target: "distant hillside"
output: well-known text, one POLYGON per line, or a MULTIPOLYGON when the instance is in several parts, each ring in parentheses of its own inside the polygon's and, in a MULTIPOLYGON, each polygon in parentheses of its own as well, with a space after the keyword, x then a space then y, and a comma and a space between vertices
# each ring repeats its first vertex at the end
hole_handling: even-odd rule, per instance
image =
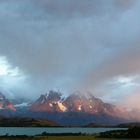
POLYGON ((103 124, 95 123, 90 123, 84 126, 85 127, 98 128, 100 128, 103 127, 101 128, 106 127, 110 127, 108 124, 108 126, 103 124))
POLYGON ((21 126, 26 127, 52 127, 59 126, 58 124, 52 121, 45 119, 40 119, 26 118, 16 118, 18 117, 14 118, 10 118, 0 117, 0 126, 5 127, 23 127, 21 126))
POLYGON ((129 128, 132 127, 140 127, 140 122, 133 122, 129 123, 123 123, 116 126, 117 127, 129 128))

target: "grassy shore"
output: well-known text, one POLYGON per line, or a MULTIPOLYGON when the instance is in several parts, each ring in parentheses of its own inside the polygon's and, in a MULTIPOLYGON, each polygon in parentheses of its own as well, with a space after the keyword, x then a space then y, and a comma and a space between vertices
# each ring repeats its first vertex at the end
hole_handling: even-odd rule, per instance
MULTIPOLYGON (((93 136, 37 136, 33 137, 0 137, 0 140, 107 140, 109 139, 101 138, 96 138, 93 136)), ((118 139, 121 140, 129 140, 127 139, 118 139)), ((117 139, 110 139, 113 140, 119 140, 117 139)), ((130 139, 133 140, 135 139, 130 139)), ((140 139, 136 139, 139 140, 140 140, 140 139)))
POLYGON ((130 139, 133 140, 135 139, 140 140, 140 127, 133 127, 126 130, 116 130, 104 132, 99 133, 90 135, 89 134, 77 133, 60 133, 62 134, 56 133, 57 134, 52 133, 48 133, 44 132, 42 134, 34 136, 25 136, 27 135, 19 136, 9 136, 8 134, 3 136, 0 136, 0 140, 109 140, 107 139, 116 140, 126 140, 130 139))

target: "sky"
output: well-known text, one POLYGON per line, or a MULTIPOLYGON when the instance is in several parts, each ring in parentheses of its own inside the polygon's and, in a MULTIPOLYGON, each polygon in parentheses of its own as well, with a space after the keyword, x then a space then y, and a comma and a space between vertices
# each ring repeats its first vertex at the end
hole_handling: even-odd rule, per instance
POLYGON ((103 99, 104 101, 130 108, 140 109, 139 99, 140 97, 140 51, 139 41, 140 31, 140 1, 138 0, 58 0, 0 0, 0 90, 6 94, 10 98, 22 98, 36 99, 40 94, 44 94, 49 90, 53 90, 60 91, 66 95, 70 94, 78 90, 82 93, 89 91, 94 95, 103 99))

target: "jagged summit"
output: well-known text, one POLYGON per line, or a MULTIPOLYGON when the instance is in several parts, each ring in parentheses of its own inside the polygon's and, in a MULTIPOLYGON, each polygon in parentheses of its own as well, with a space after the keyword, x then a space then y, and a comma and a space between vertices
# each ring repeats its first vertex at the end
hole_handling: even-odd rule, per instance
POLYGON ((62 100, 62 94, 60 92, 56 92, 51 90, 52 91, 50 91, 44 95, 41 95, 32 105, 30 110, 34 110, 42 112, 48 111, 53 112, 61 112, 65 111, 66 108, 64 106, 62 102, 63 98, 62 100))

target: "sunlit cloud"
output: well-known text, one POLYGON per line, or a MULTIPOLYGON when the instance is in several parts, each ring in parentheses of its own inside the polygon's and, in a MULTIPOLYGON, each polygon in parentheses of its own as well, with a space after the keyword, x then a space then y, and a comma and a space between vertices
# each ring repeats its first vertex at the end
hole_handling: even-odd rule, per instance
POLYGON ((140 76, 136 75, 132 76, 118 76, 117 78, 113 78, 112 84, 116 84, 123 88, 127 88, 139 86, 140 84, 138 81, 139 78, 140 80, 140 76))
POLYGON ((2 56, 1 58, 0 56, 0 76, 10 76, 8 77, 19 76, 20 74, 20 72, 18 67, 12 67, 8 62, 6 58, 7 57, 2 56))
POLYGON ((3 91, 3 90, 6 91, 6 92, 9 96, 9 93, 11 97, 11 95, 13 96, 15 95, 13 95, 14 93, 15 92, 11 93, 13 90, 22 89, 25 84, 23 83, 26 81, 27 77, 19 68, 20 67, 16 66, 15 67, 10 64, 7 59, 6 56, 1 56, 0 59, 0 90, 3 91))
POLYGON ((100 88, 99 86, 99 90, 101 93, 102 98, 108 102, 112 102, 114 104, 121 104, 125 102, 125 103, 129 100, 126 99, 131 96, 132 97, 133 95, 133 99, 137 98, 136 95, 135 93, 134 95, 134 91, 140 87, 140 75, 122 75, 118 76, 120 75, 117 76, 112 78, 107 81, 105 81, 105 82, 100 88), (124 100, 125 98, 125 101, 124 100))

